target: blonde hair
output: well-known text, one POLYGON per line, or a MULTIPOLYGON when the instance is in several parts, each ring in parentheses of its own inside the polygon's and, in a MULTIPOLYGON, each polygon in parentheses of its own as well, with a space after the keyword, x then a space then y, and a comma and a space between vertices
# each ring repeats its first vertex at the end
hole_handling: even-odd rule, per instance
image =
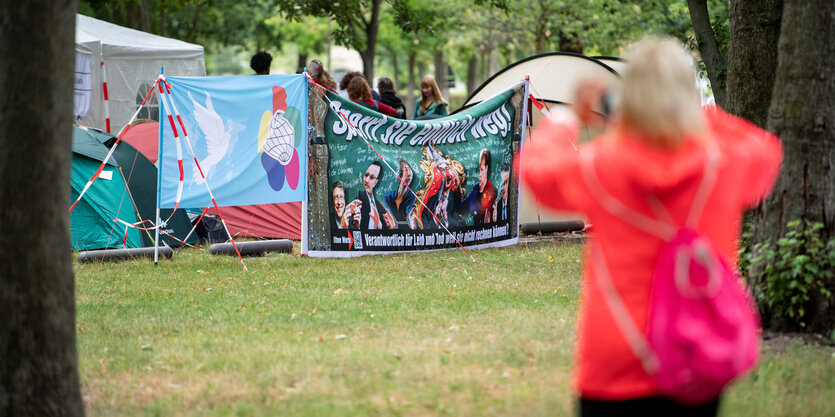
POLYGON ((670 38, 654 38, 641 41, 635 47, 623 75, 623 83, 620 110, 620 123, 622 128, 636 134, 654 146, 664 148, 675 148, 688 136, 702 137, 704 132, 704 123, 701 108, 701 99, 695 83, 695 69, 691 58, 678 41, 670 38))
MULTIPOLYGON (((435 100, 434 102, 440 102, 444 104, 448 104, 443 98, 438 85, 435 80, 435 79, 429 76, 426 76, 421 80, 420 85, 421 88, 426 86, 430 87, 435 100)), ((425 109, 433 103, 424 103, 425 101, 421 90, 421 107, 425 109)))

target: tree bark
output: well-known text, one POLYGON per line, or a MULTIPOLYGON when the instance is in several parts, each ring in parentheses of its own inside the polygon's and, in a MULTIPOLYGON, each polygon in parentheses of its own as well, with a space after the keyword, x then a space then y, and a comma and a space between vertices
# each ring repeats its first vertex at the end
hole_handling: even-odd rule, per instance
POLYGON ((298 56, 297 69, 303 69, 307 67, 308 59, 308 55, 305 53, 299 53, 298 56))
POLYGON ((148 33, 152 33, 150 21, 150 6, 148 0, 140 0, 139 5, 139 29, 143 31, 148 33))
POLYGON ((393 82, 395 86, 395 89, 398 89, 399 83, 399 72, 398 55, 396 50, 392 48, 389 50, 391 57, 393 69, 393 82))
POLYGON ((447 69, 444 60, 444 56, 442 48, 440 46, 436 46, 433 56, 434 66, 434 77, 444 99, 448 101, 449 94, 449 90, 447 82, 447 69))
POLYGON ((70 196, 69 182, 71 162, 75 20, 76 0, 30 0, 25 2, 7 1, 0 4, 0 38, 22 40, 26 42, 0 42, 0 150, 0 224, 4 225, 0 239, 0 389, 0 416, 83 416, 83 410, 77 364, 74 287, 67 207, 70 196))
POLYGON ((729 21, 730 36, 729 42, 726 111, 746 119, 763 128, 766 124, 777 65, 777 44, 780 33, 780 24, 783 11, 783 0, 736 0, 731 2, 729 21))
POLYGON ((415 102, 415 87, 416 85, 415 78, 416 54, 415 50, 408 53, 408 75, 406 101, 407 117, 411 117, 413 115, 415 102))
POLYGON ((477 74, 477 59, 475 54, 473 54, 468 61, 467 72, 467 96, 469 97, 478 85, 477 74))
POLYGON ((784 157, 783 170, 773 193, 764 203, 761 215, 758 219, 758 229, 764 238, 776 238, 783 235, 786 222, 799 218, 824 223, 826 237, 835 237, 835 152, 835 77, 835 65, 835 4, 830 0, 786 0, 778 52, 779 59, 767 125, 769 130, 780 136, 784 144, 784 157))
MULTIPOLYGON (((835 114, 832 110, 835 106, 835 47, 835 4, 830 0, 785 0, 778 49, 778 61, 767 122, 767 129, 779 135, 784 145, 783 168, 772 193, 754 213, 755 226, 752 244, 775 240, 785 235, 787 222, 798 219, 824 223, 823 239, 835 238, 835 114)), ((835 327, 835 308, 821 294, 813 294, 813 304, 804 319, 807 331, 826 332, 835 327)), ((764 323, 773 327, 782 326, 765 313, 764 323)), ((835 291, 835 282, 829 280, 829 291, 835 291)), ((751 273, 756 278, 757 270, 751 273)))
POLYGON ((374 64, 376 52, 376 46, 379 29, 379 17, 381 0, 372 0, 371 16, 365 29, 366 39, 366 48, 360 52, 364 67, 363 72, 370 85, 372 84, 374 79, 374 64))
POLYGON ((139 25, 139 18, 137 9, 138 5, 132 1, 125 2, 126 21, 127 27, 138 30, 140 30, 139 25))
POLYGON ((710 20, 707 4, 707 0, 687 0, 689 10, 692 24, 696 35, 699 51, 706 68, 713 92, 714 97, 716 104, 723 108, 726 108, 726 74, 727 68, 725 59, 720 50, 710 20))
POLYGON ((160 14, 159 32, 161 36, 165 37, 166 35, 167 28, 166 21, 166 9, 162 7, 161 7, 159 12, 160 14))
POLYGON ((195 11, 193 17, 192 24, 186 36, 186 42, 192 42, 198 26, 200 13, 203 2, 202 1, 195 3, 195 11))

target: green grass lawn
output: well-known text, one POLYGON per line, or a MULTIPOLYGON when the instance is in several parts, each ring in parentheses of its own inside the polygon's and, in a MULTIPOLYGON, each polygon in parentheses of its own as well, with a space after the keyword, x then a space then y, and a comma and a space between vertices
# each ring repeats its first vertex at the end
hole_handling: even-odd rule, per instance
MULTIPOLYGON (((244 272, 236 258, 189 249, 155 266, 148 260, 117 263, 75 264, 78 339, 82 388, 88 416, 435 416, 560 416, 574 413, 570 381, 582 246, 576 242, 549 241, 474 252, 476 263, 461 251, 340 259, 316 259, 276 253, 263 258, 244 258, 250 272, 244 272)), ((835 416, 835 357, 831 348, 810 347, 798 342, 775 351, 767 348, 759 369, 730 390, 722 406, 722 416, 835 416)))

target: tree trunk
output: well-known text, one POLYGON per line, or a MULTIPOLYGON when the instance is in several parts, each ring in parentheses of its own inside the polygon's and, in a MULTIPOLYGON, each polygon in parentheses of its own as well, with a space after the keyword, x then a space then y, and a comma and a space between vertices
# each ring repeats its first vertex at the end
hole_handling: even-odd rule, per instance
POLYGON ((112 18, 111 22, 117 25, 121 26, 125 26, 123 22, 122 13, 122 2, 114 2, 110 4, 112 18))
POLYGON ((308 59, 308 55, 305 53, 299 53, 298 56, 297 69, 304 69, 307 67, 308 59))
POLYGON ((165 37, 166 35, 167 28, 166 23, 166 9, 162 7, 160 9, 160 17, 159 30, 160 36, 161 36, 165 37))
POLYGON ((132 1, 125 2, 126 21, 127 27, 134 29, 139 30, 139 18, 137 9, 138 5, 132 1))
POLYGON ((784 167, 774 192, 765 202, 759 224, 761 232, 768 237, 775 238, 783 234, 786 222, 799 218, 824 223, 827 237, 835 237, 835 144, 835 74, 832 70, 835 66, 835 6, 831 0, 787 0, 779 45, 779 60, 768 121, 769 130, 779 135, 784 143, 784 167))
POLYGON ((489 70, 489 77, 495 74, 501 69, 501 65, 499 63, 498 56, 498 52, 496 48, 491 48, 488 58, 489 67, 488 72, 489 70))
POLYGON ((723 108, 726 108, 726 70, 727 70, 725 58, 721 52, 711 25, 707 4, 707 0, 687 0, 691 21, 695 31, 699 50, 707 71, 716 104, 723 108))
POLYGON ((139 29, 147 33, 151 33, 150 16, 150 6, 148 0, 140 0, 139 7, 139 29))
POLYGON ((470 57, 468 61, 467 70, 467 96, 469 97, 478 85, 477 74, 477 59, 475 54, 470 57))
POLYGON ((440 88, 441 94, 448 102, 449 90, 447 82, 447 69, 445 64, 443 51, 440 46, 436 46, 433 56, 434 66, 434 75, 436 82, 440 88))
POLYGON ((417 52, 411 51, 408 56, 408 84, 407 88, 406 101, 407 117, 411 117, 413 115, 416 97, 415 96, 415 88, 416 84, 415 79, 416 53, 417 52))
MULTIPOLYGON (((835 238, 835 114, 832 110, 835 106, 835 46, 835 4, 830 0, 786 0, 778 49, 778 62, 767 124, 769 130, 780 136, 784 146, 784 159, 782 172, 771 195, 763 202, 755 217, 756 225, 752 244, 783 237, 787 221, 798 219, 824 223, 823 239, 835 238)), ((831 305, 819 294, 814 294, 816 306, 807 312, 805 319, 807 331, 829 331, 835 324, 835 305, 831 305)), ((829 279, 829 290, 835 290, 835 282, 829 279)))
POLYGON ((736 0, 731 2, 729 22, 730 37, 729 42, 726 108, 728 112, 746 119, 761 127, 765 128, 768 115, 777 64, 777 45, 780 34, 780 24, 783 11, 783 0, 736 0))
POLYGON ((68 214, 71 156, 75 22, 76 0, 30 0, 25 2, 7 1, 0 4, 0 38, 23 40, 27 42, 0 42, 0 150, 0 223, 4 227, 0 238, 0 399, 0 416, 83 416, 83 410, 77 364, 74 288, 68 214))
POLYGON ((193 17, 192 24, 186 36, 186 42, 192 42, 198 26, 199 21, 199 17, 202 5, 202 1, 196 3, 195 7, 195 11, 193 17))
POLYGON ((393 68, 393 82, 395 86, 395 89, 398 89, 399 83, 399 74, 398 55, 395 49, 391 48, 389 51, 391 55, 392 64, 393 68))
POLYGON ((360 52, 364 67, 363 72, 370 85, 373 84, 374 76, 374 65, 379 27, 379 16, 381 0, 372 0, 371 17, 365 29, 366 39, 366 48, 360 52))
POLYGON ((485 81, 490 77, 488 65, 488 61, 487 57, 489 56, 490 50, 490 46, 482 43, 480 50, 481 51, 480 58, 480 64, 481 74, 480 79, 485 81))

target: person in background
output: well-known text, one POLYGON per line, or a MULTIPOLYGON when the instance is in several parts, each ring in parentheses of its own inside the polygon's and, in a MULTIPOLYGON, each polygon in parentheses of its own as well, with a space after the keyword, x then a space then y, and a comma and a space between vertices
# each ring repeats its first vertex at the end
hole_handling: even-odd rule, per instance
POLYGON ((448 103, 443 99, 438 86, 434 78, 426 76, 422 79, 420 85, 421 96, 416 101, 412 119, 439 117, 448 115, 448 103))
POLYGON ((372 98, 370 87, 363 76, 358 76, 353 78, 348 86, 349 99, 363 106, 391 117, 396 116, 396 111, 392 108, 372 98))
POLYGON ((270 54, 265 51, 259 51, 251 57, 250 66, 257 75, 269 75, 272 58, 270 54))
MULTIPOLYGON (((365 81, 365 76, 361 72, 357 71, 352 71, 346 73, 340 81, 339 86, 339 94, 345 98, 349 98, 348 93, 348 87, 352 79, 356 77, 362 77, 365 81)), ((381 97, 374 89, 370 89, 372 96, 374 100, 380 101, 381 97)))
POLYGON ((553 113, 539 124, 519 159, 523 181, 541 204, 557 210, 584 214, 595 231, 589 238, 585 252, 576 348, 577 360, 573 379, 581 416, 626 415, 655 416, 716 416, 720 397, 700 405, 688 407, 662 395, 630 346, 609 306, 600 281, 605 268, 616 291, 622 295, 624 311, 639 329, 647 329, 653 271, 663 240, 610 213, 588 184, 596 184, 633 213, 671 223, 684 224, 696 199, 704 202, 695 230, 714 244, 730 264, 734 265, 740 236, 740 224, 744 210, 758 203, 771 189, 779 171, 783 151, 778 138, 746 121, 727 114, 717 107, 701 108, 692 59, 676 39, 651 39, 638 42, 624 72, 619 108, 609 119, 608 132, 574 150, 570 142, 578 138, 580 125, 603 124, 607 120, 593 110, 600 107, 607 88, 601 81, 588 80, 580 82, 571 108, 553 113), (717 179, 709 189, 700 187, 704 177, 712 171, 717 179), (596 172, 597 181, 577 180, 591 176, 596 172), (698 189, 706 190, 703 198, 695 196, 698 189))
POLYGON ((321 61, 317 59, 312 59, 308 65, 308 73, 315 83, 332 92, 336 92, 337 85, 335 81, 324 67, 321 61))
POLYGON ((397 92, 391 79, 387 77, 383 77, 378 80, 377 85, 380 95, 379 101, 395 109, 396 113, 395 117, 402 119, 406 119, 406 108, 401 99, 397 96, 397 92))

